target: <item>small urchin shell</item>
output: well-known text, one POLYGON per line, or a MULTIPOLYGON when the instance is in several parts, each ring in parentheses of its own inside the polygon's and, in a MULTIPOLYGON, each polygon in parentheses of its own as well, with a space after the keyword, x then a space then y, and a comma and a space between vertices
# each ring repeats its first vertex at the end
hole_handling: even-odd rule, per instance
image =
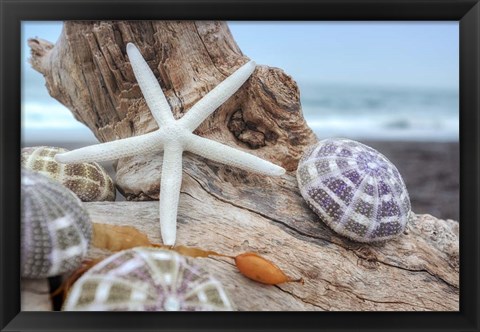
POLYGON ((40 174, 29 171, 22 168, 21 177, 21 276, 27 278, 42 278, 56 276, 76 269, 81 263, 87 252, 91 238, 92 228, 90 218, 81 201, 69 190, 58 183, 40 174))
POLYGON ((69 150, 57 147, 40 146, 28 147, 22 148, 21 155, 21 165, 26 168, 44 175, 59 182, 72 191, 84 202, 97 201, 115 201, 116 191, 113 181, 104 168, 96 162, 88 163, 66 164, 57 163, 54 158, 57 153, 63 153, 69 150))
POLYGON ((232 310, 230 302, 221 284, 201 267, 191 264, 182 256, 172 251, 145 247, 138 247, 119 252, 105 259, 93 267, 77 280, 67 295, 63 310, 68 311, 214 311, 221 311, 232 310))
POLYGON ((300 160, 297 172, 297 178, 300 192, 312 210, 331 228, 336 232, 359 242, 371 242, 387 240, 397 236, 403 232, 411 214, 411 207, 408 193, 402 177, 395 166, 384 156, 374 149, 358 142, 347 139, 325 139, 308 148, 300 160))

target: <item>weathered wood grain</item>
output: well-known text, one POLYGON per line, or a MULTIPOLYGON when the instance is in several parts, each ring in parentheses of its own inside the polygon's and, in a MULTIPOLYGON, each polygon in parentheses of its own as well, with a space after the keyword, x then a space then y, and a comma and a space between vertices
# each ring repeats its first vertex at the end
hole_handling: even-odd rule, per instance
MULTIPOLYGON (((405 233, 397 239, 384 243, 371 245, 356 243, 335 234, 311 212, 299 194, 294 177, 289 173, 277 181, 263 177, 247 176, 241 171, 223 168, 219 165, 207 164, 195 157, 187 157, 178 218, 177 244, 197 247, 230 255, 251 251, 259 253, 279 266, 293 278, 304 278, 306 284, 290 283, 274 286, 265 286, 249 280, 239 274, 231 260, 218 257, 194 259, 200 264, 204 265, 222 281, 239 310, 436 310, 447 311, 459 309, 459 282, 458 223, 451 220, 440 220, 428 215, 414 215, 405 233), (245 178, 249 179, 248 185, 238 186, 245 178)), ((94 222, 121 225, 130 225, 145 233, 153 243, 161 243, 158 215, 158 202, 117 202, 113 203, 87 203, 86 206, 94 222)), ((102 257, 109 253, 93 248, 90 254, 92 258, 102 257)))

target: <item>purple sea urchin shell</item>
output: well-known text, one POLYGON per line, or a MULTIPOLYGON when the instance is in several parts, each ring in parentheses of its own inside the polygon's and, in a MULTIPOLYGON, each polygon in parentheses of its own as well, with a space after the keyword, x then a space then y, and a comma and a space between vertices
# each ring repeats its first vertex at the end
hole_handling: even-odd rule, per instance
POLYGON ((310 147, 301 158, 297 171, 297 179, 301 194, 313 211, 318 214, 323 221, 336 232, 359 242, 370 242, 387 240, 402 233, 409 219, 411 207, 408 193, 403 180, 395 166, 384 156, 376 150, 358 142, 347 139, 325 139, 310 147))
POLYGON ((68 311, 210 311, 215 310, 219 311, 232 310, 229 300, 219 281, 210 276, 204 269, 190 263, 182 256, 172 251, 143 247, 138 247, 119 252, 107 258, 96 265, 75 282, 66 299, 63 310, 68 311))
POLYGON ((59 275, 73 270, 79 266, 87 252, 91 237, 92 228, 89 216, 78 197, 62 185, 40 174, 22 169, 21 178, 21 276, 27 278, 42 278, 59 275))

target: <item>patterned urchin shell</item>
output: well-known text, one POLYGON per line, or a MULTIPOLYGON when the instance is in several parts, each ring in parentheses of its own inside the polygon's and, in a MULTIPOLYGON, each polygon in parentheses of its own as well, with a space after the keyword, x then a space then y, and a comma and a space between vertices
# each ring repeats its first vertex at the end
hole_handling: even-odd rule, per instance
POLYGON ((297 178, 300 191, 303 197, 315 213, 336 232, 359 242, 371 242, 387 240, 402 233, 409 219, 411 208, 408 192, 401 176, 395 166, 384 156, 372 148, 358 142, 346 139, 325 139, 307 149, 300 161, 297 171, 297 178))
POLYGON ((111 178, 103 167, 96 162, 88 163, 66 164, 57 163, 53 157, 58 153, 68 152, 68 150, 63 148, 43 146, 26 147, 21 150, 21 165, 26 168, 44 175, 61 183, 76 194, 83 202, 98 201, 115 201, 116 190, 113 182, 111 178))
POLYGON ((81 263, 87 252, 91 238, 92 228, 90 218, 81 201, 69 190, 60 184, 42 175, 22 168, 21 177, 21 276, 27 278, 42 278, 59 275, 76 269, 81 263))
POLYGON ((69 292, 63 306, 63 310, 68 311, 214 311, 220 311, 233 310, 230 302, 221 284, 202 268, 189 263, 184 257, 172 251, 143 247, 137 247, 132 249, 119 252, 105 259, 93 267, 77 280, 69 292))

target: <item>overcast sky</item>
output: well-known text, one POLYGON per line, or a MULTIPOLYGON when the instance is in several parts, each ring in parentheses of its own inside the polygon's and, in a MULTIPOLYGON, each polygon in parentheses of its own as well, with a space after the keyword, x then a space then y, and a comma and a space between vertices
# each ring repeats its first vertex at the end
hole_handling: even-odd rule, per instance
MULTIPOLYGON (((279 22, 229 22, 230 29, 240 47, 245 54, 259 63, 280 67, 293 76, 296 80, 331 83, 411 86, 453 88, 458 88, 458 69, 459 57, 458 34, 458 22, 279 22)), ((28 37, 37 36, 55 42, 61 31, 61 22, 25 22, 23 26, 24 46, 28 37)), ((28 56, 28 52, 24 52, 24 61, 28 56)))

